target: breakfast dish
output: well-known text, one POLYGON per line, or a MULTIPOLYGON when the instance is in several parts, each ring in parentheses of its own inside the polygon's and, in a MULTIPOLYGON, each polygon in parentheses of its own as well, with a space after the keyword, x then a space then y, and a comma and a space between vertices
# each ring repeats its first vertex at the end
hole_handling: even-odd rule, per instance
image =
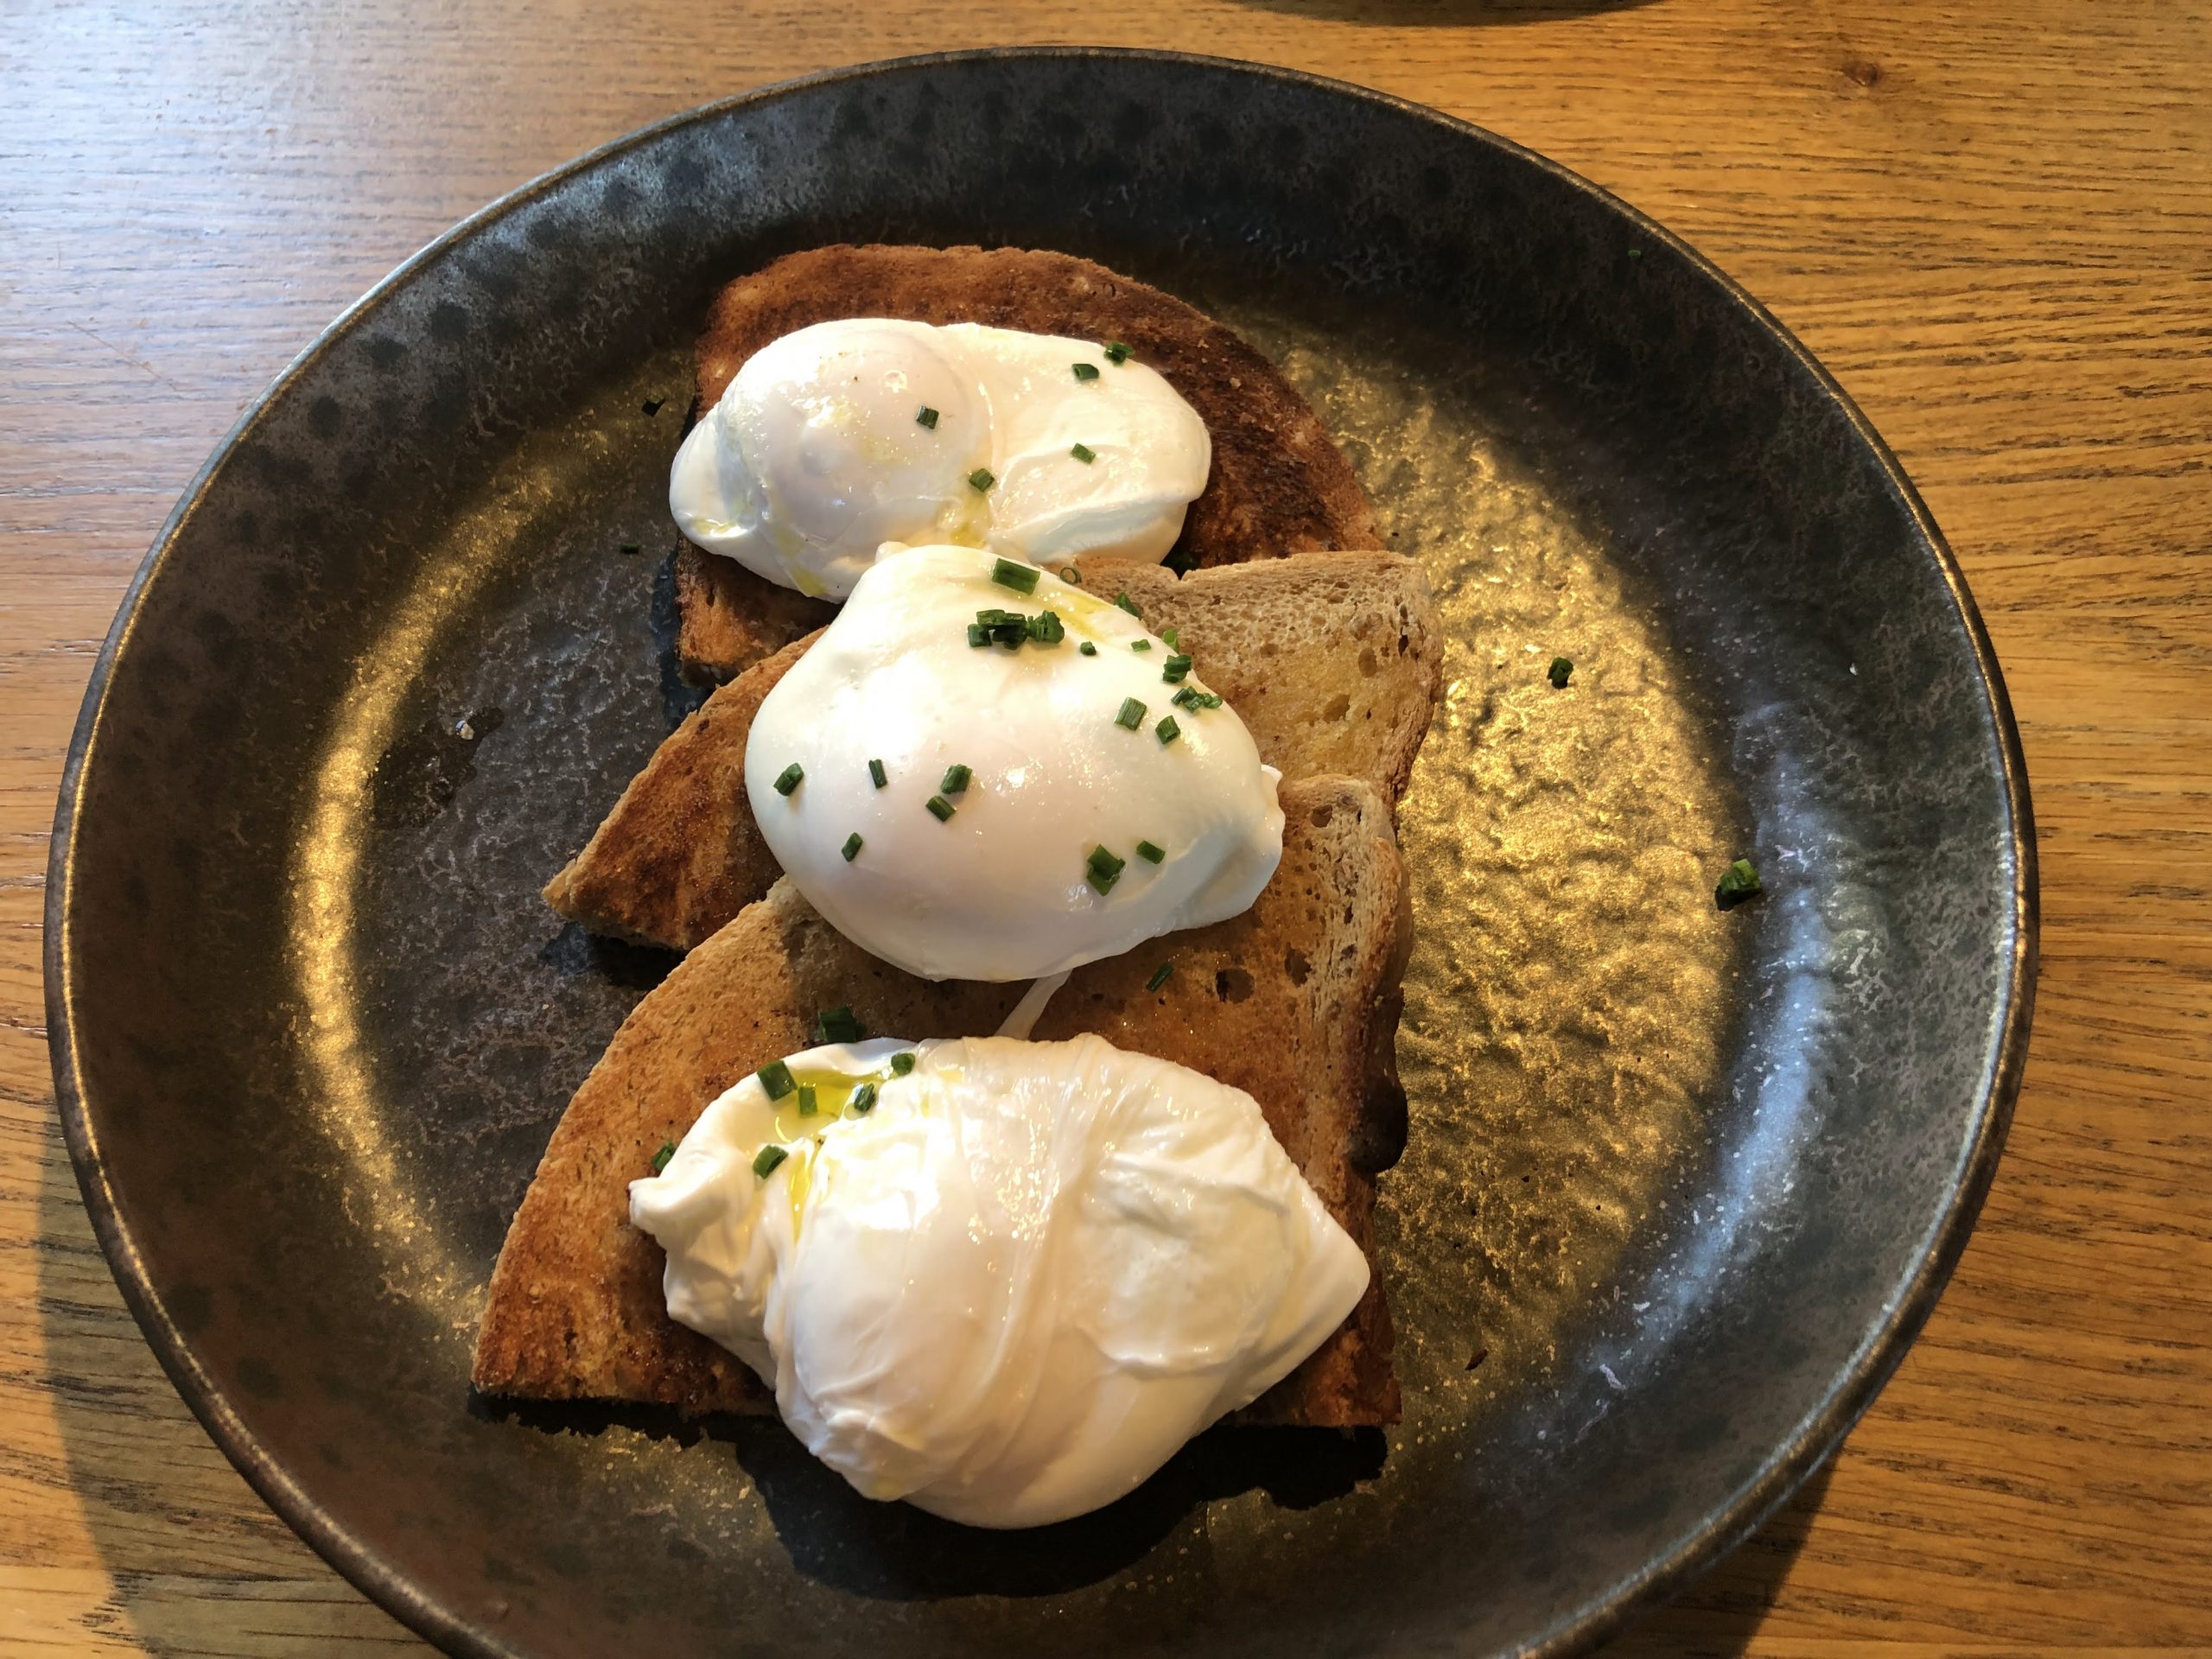
POLYGON ((2002 1140, 2033 984, 2033 845, 2015 731, 1961 576, 1892 456, 1819 365, 1694 250, 1556 165, 1443 116, 1296 73, 1160 54, 995 51, 848 70, 731 100, 618 142, 461 225, 327 329, 219 448, 163 533, 94 670, 58 815, 48 912, 56 1088, 78 1176, 125 1296, 185 1400, 280 1516, 373 1599, 453 1652, 529 1655, 801 1643, 829 1656, 1116 1648, 1193 1656, 1231 1645, 1577 1651, 1732 1545, 1834 1445, 1906 1350, 1964 1241, 2002 1140), (1071 248, 1182 293, 1279 363, 1357 466, 1395 548, 1418 549, 1445 623, 1446 700, 1396 817, 1417 926, 1398 1048, 1415 1128, 1375 1216, 1405 1404, 1401 1432, 1206 1433, 1132 1500, 1073 1524, 995 1538, 857 1495, 771 1418, 676 1432, 669 1409, 460 1410, 491 1265, 562 1109, 668 958, 595 944, 536 901, 676 721, 674 572, 636 550, 671 543, 667 474, 691 404, 689 348, 715 284, 794 247, 879 235, 1071 248), (1752 858, 1770 897, 1721 913, 1713 883, 1735 856, 1752 858))
POLYGON ((1364 500, 1304 405, 1224 330, 1109 271, 1051 255, 830 249, 725 289, 700 347, 700 415, 671 463, 669 506, 695 553, 747 577, 680 587, 691 665, 740 671, 672 734, 545 895, 565 915, 691 953, 632 1014, 564 1114, 503 1246, 480 1332, 474 1380, 487 1394, 651 1401, 691 1411, 775 1408, 806 1446, 862 1493, 993 1528, 1065 1520, 1133 1491, 1194 1433, 1228 1415, 1338 1427, 1396 1419, 1388 1308, 1371 1265, 1374 1181, 1403 1145, 1394 1039, 1410 928, 1393 814, 1438 696, 1438 632, 1418 568, 1384 550, 1300 549, 1372 533, 1364 500), (748 666, 722 619, 753 582, 835 606, 825 625, 748 666), (1127 340, 1010 328, 966 315, 990 293, 1033 323, 1052 298, 1183 352, 1163 372, 1127 340), (926 315, 824 316, 731 355, 810 275, 926 315), (1259 465, 1248 419, 1257 410, 1272 465, 1259 465))
MULTIPOLYGON (((696 410, 702 430, 747 360, 785 337, 821 323, 866 317, 936 325, 972 325, 1079 340, 1099 353, 1071 359, 1112 368, 1105 346, 1128 346, 1128 360, 1159 372, 1202 423, 1211 440, 1210 467, 1171 550, 1179 567, 1192 569, 1315 550, 1382 547, 1371 509, 1337 444, 1277 367, 1232 332, 1171 296, 1085 259, 1034 249, 835 245, 792 253, 725 286, 714 299, 696 356, 696 410)), ((830 620, 832 607, 691 543, 677 555, 678 655, 687 675, 716 683, 830 620)))

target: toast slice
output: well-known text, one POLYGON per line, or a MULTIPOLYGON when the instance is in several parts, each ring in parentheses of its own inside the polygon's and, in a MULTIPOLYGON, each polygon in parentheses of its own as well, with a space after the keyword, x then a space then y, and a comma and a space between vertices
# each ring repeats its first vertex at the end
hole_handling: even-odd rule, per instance
POLYGON ((822 632, 817 629, 774 652, 716 690, 659 745, 582 849, 542 890, 551 909, 596 933, 683 951, 697 946, 768 891, 782 873, 756 824, 743 779, 747 735, 760 703, 822 632))
MULTIPOLYGON (((1054 252, 1002 248, 832 245, 791 254, 725 286, 714 299, 697 349, 695 416, 711 409, 749 356, 783 334, 823 321, 873 315, 939 324, 969 322, 1129 345, 1139 358, 1165 375, 1198 414, 1213 437, 1213 466, 1205 491, 1192 503, 1174 553, 1184 568, 1200 568, 1320 548, 1374 549, 1384 544, 1351 468, 1312 410, 1273 364, 1232 332, 1169 295, 1087 260, 1054 252)), ((766 582, 735 562, 686 544, 676 557, 680 660, 686 677, 716 684, 828 620, 835 607, 766 582)))
MULTIPOLYGON (((1392 804, 1401 797, 1439 696, 1442 643, 1424 574, 1415 562, 1385 551, 1314 553, 1196 572, 1184 578, 1160 566, 1095 556, 1076 561, 1085 586, 1103 594, 1127 591, 1154 630, 1173 626, 1211 688, 1227 697, 1254 736, 1262 758, 1288 778, 1332 773, 1363 779, 1392 804)), ((754 664, 716 692, 664 741, 579 854, 543 890, 553 909, 597 932, 688 950, 767 891, 781 872, 755 825, 742 781, 747 734, 761 701, 812 641, 810 634, 754 664)))
MULTIPOLYGON (((1025 990, 1023 985, 924 981, 903 974, 847 942, 784 880, 692 953, 635 1008, 567 1109, 510 1230, 492 1279, 472 1374, 483 1393, 541 1400, 594 1399, 663 1403, 689 1414, 772 1409, 770 1393, 734 1356, 667 1318, 661 1289, 662 1250, 628 1222, 627 1185, 722 1091, 766 1062, 810 1045, 817 1011, 848 1002, 869 1032, 915 1038, 990 1033, 1025 990)), ((1170 1059, 1247 1090, 1332 1213, 1372 1259, 1373 1176, 1396 1160, 1407 1127, 1395 1059, 1400 977, 1410 942, 1409 903, 1386 803, 1364 782, 1316 777, 1285 785, 1285 855, 1253 908, 1231 920, 1149 942, 1134 952, 1078 969, 1046 1009, 1033 1034, 1046 1040, 1090 1031, 1122 1047, 1170 1059), (1157 992, 1145 984, 1163 960, 1174 970, 1157 992)), ((1247 1414, 1252 1421, 1338 1427, 1395 1422, 1400 1404, 1380 1276, 1343 1328, 1247 1414)))

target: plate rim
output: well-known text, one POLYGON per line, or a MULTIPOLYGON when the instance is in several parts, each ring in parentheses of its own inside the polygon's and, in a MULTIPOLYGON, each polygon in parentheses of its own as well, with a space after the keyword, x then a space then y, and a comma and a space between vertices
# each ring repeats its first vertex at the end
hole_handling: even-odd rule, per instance
POLYGON ((675 113, 608 141, 534 177, 462 219, 400 263, 319 332, 242 412, 193 476, 126 586, 90 674, 64 761, 49 843, 41 952, 49 1054, 63 1135, 86 1212, 125 1302, 170 1382, 211 1439, 276 1516, 366 1598, 442 1649, 476 1659, 518 1659, 518 1652, 484 1624, 426 1592, 387 1555, 329 1515, 270 1447, 250 1431, 159 1295, 112 1187, 77 1071, 67 938, 78 804, 115 662, 132 632, 143 590, 196 514, 213 480, 289 388, 423 268, 569 179, 677 130, 814 89, 960 63, 1117 60, 1226 72, 1375 105, 1504 152, 1615 213, 1692 265, 1776 340, 1872 454, 1929 551, 1964 627, 1996 749, 2012 851, 2012 938, 2001 1015, 1949 1192, 1884 1320, 1869 1332, 1818 1405, 1764 1458, 1756 1476, 1670 1551, 1599 1592, 1522 1654, 1528 1659, 1559 1659, 1594 1648, 1641 1611, 1673 1595, 1750 1535, 1834 1452, 1902 1363, 1956 1268, 1995 1175, 2023 1076, 2034 1007, 2039 945, 2039 878, 2032 804, 2020 734, 1995 652, 1956 556, 1897 457, 1833 374, 1768 308, 1709 257, 1624 200, 1560 163, 1477 124, 1376 88, 1270 63, 1166 49, 1055 45, 969 48, 864 61, 766 84, 675 113))

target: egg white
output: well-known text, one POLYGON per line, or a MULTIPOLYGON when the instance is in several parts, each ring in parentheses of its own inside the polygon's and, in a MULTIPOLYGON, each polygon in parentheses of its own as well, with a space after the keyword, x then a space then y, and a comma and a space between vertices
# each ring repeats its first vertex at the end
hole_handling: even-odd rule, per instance
POLYGON ((1119 953, 1157 935, 1224 919, 1248 909, 1280 863, 1284 821, 1277 783, 1232 706, 1192 709, 1173 702, 1184 685, 1204 692, 1203 664, 1180 683, 1164 678, 1172 649, 1112 599, 1026 566, 1035 591, 1025 594, 994 580, 1000 556, 958 546, 914 548, 868 569, 837 617, 762 701, 747 739, 744 775, 751 807, 768 847, 799 891, 846 938, 921 977, 1003 981, 1039 977, 1119 953), (966 630, 981 609, 1058 615, 1067 636, 1054 645, 970 646, 966 630), (1123 861, 1118 878, 1102 893, 1086 874, 1094 848, 1123 861), (945 794, 943 774, 956 764, 971 770, 965 791, 945 794), (1144 705, 1134 730, 1116 722, 1127 699, 1144 705), (927 810, 933 797, 954 809, 944 821, 927 810), (874 786, 869 760, 881 761, 887 783, 874 786), (796 765, 802 779, 786 791, 776 786, 796 765), (1158 864, 1139 855, 1141 842, 1160 849, 1158 864))
POLYGON ((1196 412, 1155 370, 1131 358, 1116 364, 1096 342, 966 324, 941 327, 890 319, 846 319, 820 323, 781 337, 752 356, 684 441, 671 472, 671 509, 688 539, 785 586, 830 599, 842 599, 886 543, 950 543, 982 547, 1038 563, 1096 550, 1154 561, 1169 552, 1211 469, 1211 440, 1196 412))
POLYGON ((666 1249, 665 1292, 671 1316, 732 1351, 774 1389, 780 1414, 809 1449, 870 1498, 901 1498, 963 1523, 997 1528, 1045 1524, 1097 1508, 1134 1489, 1190 1437, 1279 1382, 1351 1313, 1369 1282, 1368 1262, 1278 1145, 1252 1096, 1185 1068, 1085 1037, 1047 1044, 1000 1038, 919 1043, 910 1074, 893 1076, 888 1062, 909 1046, 881 1040, 810 1050, 786 1062, 796 1075, 881 1078, 873 1111, 793 1130, 753 1077, 710 1104, 659 1176, 632 1183, 632 1218, 666 1249), (789 1151, 763 1178, 753 1160, 772 1142, 789 1151))

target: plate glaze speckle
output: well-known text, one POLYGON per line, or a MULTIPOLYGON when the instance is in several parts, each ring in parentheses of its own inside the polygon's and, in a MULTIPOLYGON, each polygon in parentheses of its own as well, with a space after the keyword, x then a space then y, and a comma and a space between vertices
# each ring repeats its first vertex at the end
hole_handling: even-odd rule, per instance
POLYGON ((2034 940, 2032 832, 2010 713, 1956 569, 1892 461, 1833 385, 1755 306, 1666 234, 1560 170, 1478 131, 1369 93, 1278 72, 1169 55, 1039 51, 958 56, 850 71, 719 105, 609 147, 461 226, 332 327, 220 449, 153 550, 95 672, 62 792, 47 936, 55 1069, 73 1157, 123 1288, 188 1402, 278 1511, 382 1603, 457 1652, 541 1656, 773 1647, 785 1654, 1567 1652, 1740 1537, 1842 1433, 1925 1317, 1992 1173, 2025 1038, 2034 940), (469 1397, 468 1347, 495 1250, 561 1105, 666 959, 560 928, 535 896, 691 698, 672 674, 664 478, 688 395, 687 345, 715 284, 791 248, 852 238, 1044 245, 1098 257, 1216 310, 1281 361, 1345 442, 1397 546, 1427 563, 1451 632, 1447 695, 1402 814, 1419 932, 1400 1047, 1414 1128, 1382 1201, 1382 1264, 1398 1313, 1407 1421, 1390 1434, 1212 1433, 1113 1510, 1032 1535, 982 1535, 855 1497, 769 1422, 684 1427, 643 1412, 505 1412, 469 1397), (1724 914, 1712 885, 1738 853, 1758 861, 1770 896, 1724 914))

